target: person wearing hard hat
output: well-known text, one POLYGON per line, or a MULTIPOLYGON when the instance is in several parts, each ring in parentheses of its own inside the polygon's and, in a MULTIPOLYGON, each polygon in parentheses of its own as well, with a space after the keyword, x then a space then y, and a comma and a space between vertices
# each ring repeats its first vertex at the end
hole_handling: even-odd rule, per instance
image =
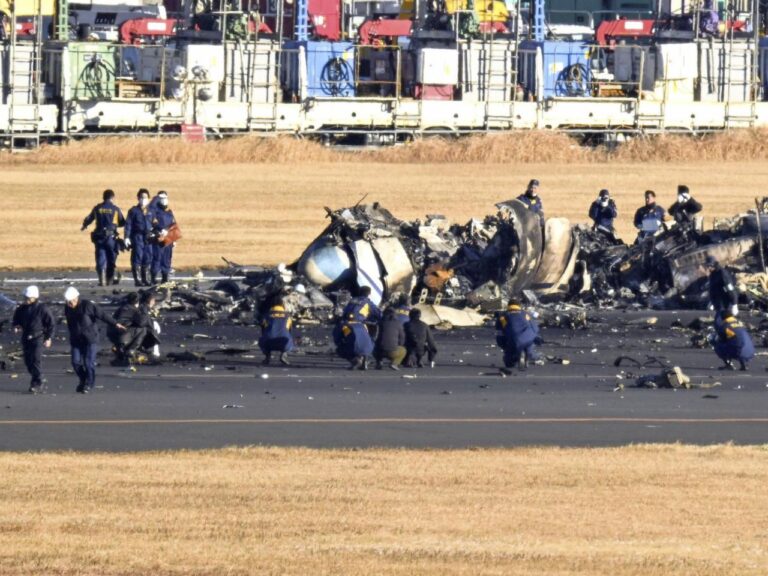
POLYGON ((97 321, 101 321, 120 330, 126 330, 125 326, 115 320, 102 310, 95 303, 81 298, 78 289, 70 286, 64 293, 65 303, 65 316, 70 335, 71 357, 72 366, 79 379, 79 384, 76 391, 82 394, 86 394, 93 390, 95 382, 95 372, 98 341, 99 335, 97 321))
POLYGON ((42 349, 51 347, 53 337, 55 329, 55 318, 46 305, 39 301, 39 290, 37 286, 31 285, 25 289, 24 294, 25 302, 15 310, 12 321, 14 332, 21 332, 21 341, 25 365, 31 376, 29 392, 35 394, 43 392, 44 388, 42 373, 42 349))

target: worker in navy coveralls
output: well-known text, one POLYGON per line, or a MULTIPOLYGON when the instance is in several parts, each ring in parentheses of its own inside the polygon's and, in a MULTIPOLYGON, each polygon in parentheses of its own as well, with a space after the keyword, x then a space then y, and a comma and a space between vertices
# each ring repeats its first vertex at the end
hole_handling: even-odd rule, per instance
POLYGON ((269 310, 261 322, 262 328, 262 334, 258 342, 259 347, 265 355, 263 365, 270 365, 272 352, 276 352, 280 354, 279 360, 282 365, 289 365, 287 353, 294 349, 294 343, 291 331, 292 325, 292 320, 286 309, 282 300, 277 300, 269 310))
POLYGON ((664 208, 656 204, 656 195, 654 191, 649 190, 645 192, 645 205, 636 210, 633 222, 636 229, 638 229, 638 235, 636 241, 638 243, 646 238, 654 236, 661 228, 666 216, 664 208))
POLYGON ((540 216, 542 220, 542 227, 544 215, 542 201, 538 194, 539 182, 537 179, 531 179, 525 192, 516 198, 528 207, 528 209, 540 216))
POLYGON ((161 274, 162 282, 167 282, 172 268, 173 247, 173 243, 164 246, 163 241, 169 230, 176 222, 173 212, 169 207, 168 194, 164 191, 160 191, 156 197, 157 201, 152 211, 152 234, 154 238, 152 246, 151 280, 152 284, 156 284, 158 274, 161 274))
POLYGON ((589 217, 593 222, 593 230, 603 233, 612 239, 615 239, 615 234, 614 221, 618 214, 617 208, 615 203, 610 197, 610 193, 606 188, 600 191, 597 201, 596 200, 592 203, 589 210, 589 217))
POLYGON ((110 189, 103 191, 103 202, 95 206, 84 220, 80 231, 86 230, 95 221, 95 228, 91 235, 91 239, 95 246, 95 252, 96 268, 99 286, 114 284, 120 279, 115 277, 117 256, 119 251, 118 244, 118 228, 125 226, 125 220, 121 210, 112 202, 116 194, 110 189))
POLYGON ((534 345, 539 341, 539 330, 535 321, 527 311, 523 310, 520 302, 514 298, 509 301, 507 311, 497 318, 496 328, 498 332, 497 342, 504 351, 504 363, 507 368, 518 366, 521 371, 525 369, 529 361, 535 361, 539 358, 534 345))
POLYGON ((55 319, 53 315, 45 305, 39 301, 39 289, 35 286, 28 286, 24 291, 25 302, 15 310, 12 321, 12 325, 15 332, 21 332, 21 341, 25 365, 31 376, 29 392, 35 394, 43 391, 42 364, 42 347, 50 348, 55 329, 55 319))
POLYGON ((755 356, 754 345, 746 327, 733 316, 727 313, 715 322, 716 334, 716 339, 714 343, 714 349, 716 354, 724 363, 723 369, 734 369, 733 360, 739 360, 741 371, 746 371, 748 362, 755 356))
POLYGON ((152 211, 149 206, 150 200, 150 194, 148 190, 141 188, 137 194, 138 204, 129 209, 126 220, 125 229, 125 246, 131 250, 131 268, 135 286, 150 286, 149 273, 152 260, 152 247, 148 240, 149 233, 152 229, 152 211))

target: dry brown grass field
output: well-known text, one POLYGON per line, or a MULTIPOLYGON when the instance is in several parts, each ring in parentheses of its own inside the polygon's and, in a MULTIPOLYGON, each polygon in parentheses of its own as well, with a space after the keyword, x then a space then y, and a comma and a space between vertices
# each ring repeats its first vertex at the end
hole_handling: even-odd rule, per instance
MULTIPOLYGON (((667 207, 674 202, 677 183, 686 183, 704 206, 704 215, 709 223, 714 216, 731 215, 754 206, 753 198, 768 192, 768 162, 753 160, 742 162, 617 162, 603 163, 566 161, 545 163, 394 163, 369 160, 362 162, 354 153, 333 153, 344 161, 306 163, 152 164, 98 162, 86 156, 82 163, 57 164, 13 163, 3 165, 0 186, 0 269, 92 268, 92 247, 87 233, 79 232, 80 224, 106 188, 113 188, 125 213, 134 202, 138 187, 168 190, 173 209, 185 235, 178 245, 174 262, 177 268, 191 269, 220 265, 222 256, 238 262, 271 264, 296 259, 304 247, 326 225, 324 206, 336 208, 356 203, 366 193, 368 202, 379 201, 404 220, 439 212, 458 222, 494 213, 493 203, 519 195, 531 177, 540 178, 545 212, 583 223, 589 206, 601 188, 610 188, 620 209, 619 232, 627 240, 634 236, 630 222, 646 188, 657 191, 660 203, 667 207)), ((119 261, 126 267, 126 256, 119 261)))
POLYGON ((197 575, 201 574, 362 575, 628 575, 764 576, 768 562, 768 449, 764 447, 691 447, 673 446, 634 446, 621 449, 534 449, 453 451, 320 451, 304 449, 251 448, 131 455, 73 454, 0 454, 3 483, 0 500, 0 575, 197 575))

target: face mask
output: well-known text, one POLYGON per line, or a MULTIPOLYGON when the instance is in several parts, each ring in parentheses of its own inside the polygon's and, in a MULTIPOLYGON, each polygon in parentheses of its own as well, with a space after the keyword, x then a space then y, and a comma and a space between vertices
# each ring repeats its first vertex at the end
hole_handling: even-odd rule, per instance
POLYGON ((160 205, 164 207, 167 207, 169 202, 167 197, 160 197, 159 202, 160 205))
POLYGON ((149 203, 149 199, 145 197, 142 197, 140 200, 140 204, 142 207, 146 207, 149 203))
POLYGON ((679 196, 678 194, 678 202, 683 203, 687 202, 688 198, 688 196, 684 194, 680 194, 679 196))

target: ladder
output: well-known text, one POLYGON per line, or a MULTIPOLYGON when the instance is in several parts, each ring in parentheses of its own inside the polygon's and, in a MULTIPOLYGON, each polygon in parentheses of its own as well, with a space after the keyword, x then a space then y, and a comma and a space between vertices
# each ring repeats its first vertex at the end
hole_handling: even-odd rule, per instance
POLYGON ((309 37, 308 5, 308 0, 296 0, 294 33, 296 41, 307 41, 309 37))
POLYGON ((8 102, 8 125, 7 132, 9 145, 11 152, 40 147, 40 107, 43 97, 41 80, 42 64, 43 24, 41 0, 35 0, 34 37, 33 42, 19 42, 17 31, 17 19, 15 1, 12 5, 10 49, 9 54, 7 104, 8 102))

